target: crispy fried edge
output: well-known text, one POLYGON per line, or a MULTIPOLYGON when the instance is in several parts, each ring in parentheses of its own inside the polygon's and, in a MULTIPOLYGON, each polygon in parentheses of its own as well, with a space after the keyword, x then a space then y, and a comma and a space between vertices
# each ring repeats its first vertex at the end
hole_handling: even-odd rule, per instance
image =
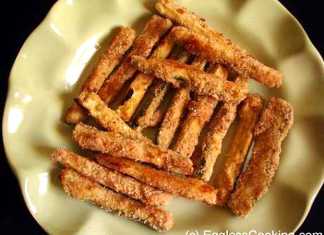
POLYGON ((152 206, 146 205, 138 201, 129 198, 121 194, 109 190, 81 175, 71 169, 62 169, 60 177, 61 183, 64 191, 70 196, 77 199, 90 202, 109 212, 117 213, 118 215, 123 216, 132 220, 141 222, 158 231, 166 231, 171 229, 174 225, 172 214, 162 209, 152 206))
POLYGON ((217 203, 217 190, 213 187, 202 181, 194 178, 183 177, 170 174, 164 171, 154 169, 136 162, 126 159, 118 158, 106 155, 100 154, 96 158, 98 162, 104 166, 118 171, 124 174, 126 174, 142 182, 151 186, 170 193, 176 195, 191 199, 202 201, 209 204, 214 205, 217 203))
POLYGON ((103 153, 111 154, 115 156, 123 157, 151 164, 159 168, 176 173, 188 175, 191 175, 193 170, 191 160, 183 157, 177 153, 171 150, 162 148, 158 146, 142 140, 138 140, 128 138, 115 132, 108 132, 100 131, 95 128, 78 122, 73 131, 73 140, 82 148, 103 153))
POLYGON ((87 177, 92 180, 97 182, 115 191, 115 192, 124 194, 136 200, 138 200, 146 204, 158 206, 163 205, 171 199, 171 195, 165 193, 140 182, 132 178, 127 176, 103 167, 95 162, 74 153, 68 150, 64 149, 56 149, 51 155, 52 160, 60 163, 66 167, 72 168, 80 174, 87 177))
POLYGON ((118 69, 112 74, 110 78, 105 81, 98 94, 103 99, 105 103, 109 104, 112 100, 118 93, 126 82, 135 74, 136 70, 130 63, 130 58, 135 55, 140 55, 146 58, 150 53, 154 46, 165 33, 172 27, 172 23, 167 19, 160 17, 154 14, 147 23, 143 31, 135 40, 133 46, 131 50, 118 69))
POLYGON ((240 175, 236 184, 234 192, 231 194, 229 202, 227 204, 236 215, 245 216, 251 211, 257 200, 258 200, 267 192, 272 181, 279 166, 280 155, 281 149, 281 145, 293 123, 293 108, 289 103, 280 98, 272 97, 264 111, 262 112, 261 117, 255 128, 255 143, 252 152, 252 157, 246 170, 240 175))
POLYGON ((226 63, 232 67, 244 77, 251 77, 264 84, 270 87, 279 87, 282 82, 282 74, 278 71, 263 64, 250 55, 243 49, 220 33, 208 26, 205 20, 184 8, 176 4, 172 1, 166 0, 160 0, 156 2, 155 7, 160 14, 169 18, 176 23, 186 27, 195 32, 195 34, 199 39, 206 38, 207 42, 199 45, 199 41, 195 40, 192 36, 188 36, 184 43, 186 47, 191 52, 198 53, 202 53, 202 52, 208 56, 207 60, 216 63, 226 63))
MULTIPOLYGON (((125 54, 134 42, 135 36, 135 31, 128 27, 120 27, 119 31, 113 37, 110 43, 104 52, 101 56, 96 66, 89 77, 84 83, 81 89, 81 92, 87 91, 96 92, 100 89, 105 80, 120 62, 125 54)), ((68 109, 66 113, 64 118, 66 123, 71 124, 75 124, 86 119, 87 114, 78 103, 74 102, 68 109)))
POLYGON ((262 98, 258 95, 249 95, 243 102, 238 112, 239 120, 238 124, 235 130, 234 136, 231 140, 229 147, 225 156, 225 160, 223 168, 217 174, 215 178, 214 184, 218 189, 222 191, 222 204, 226 203, 231 192, 233 191, 236 180, 241 171, 249 149, 252 143, 254 129, 256 124, 258 120, 263 107, 263 102, 262 98))

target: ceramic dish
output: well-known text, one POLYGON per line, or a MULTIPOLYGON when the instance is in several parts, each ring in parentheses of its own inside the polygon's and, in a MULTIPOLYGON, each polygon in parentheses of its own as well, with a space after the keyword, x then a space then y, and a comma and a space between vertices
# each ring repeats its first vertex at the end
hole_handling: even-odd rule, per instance
MULTIPOLYGON (((3 132, 5 147, 8 159, 18 178, 27 205, 32 215, 49 234, 154 234, 157 233, 140 224, 112 215, 86 203, 71 199, 64 194, 58 181, 56 168, 49 158, 50 152, 57 147, 74 148, 70 136, 71 128, 61 122, 62 113, 70 103, 80 84, 77 79, 82 80, 88 73, 93 60, 99 53, 98 47, 111 35, 112 29, 120 25, 128 25, 140 29, 150 14, 148 8, 152 7, 152 1, 126 0, 60 0, 53 7, 45 19, 26 41, 19 54, 11 71, 9 92, 3 121, 3 132)), ((283 72, 285 79, 282 88, 277 90, 266 89, 251 82, 252 90, 257 91, 266 96, 277 95, 287 99, 295 108, 295 124, 283 146, 279 171, 269 192, 256 206, 251 214, 244 219, 236 217, 227 209, 208 207, 197 202, 189 202, 183 199, 174 199, 166 208, 174 214, 176 225, 169 233, 183 235, 188 231, 200 232, 204 230, 219 231, 248 231, 252 229, 260 232, 271 231, 295 231, 303 222, 324 180, 324 147, 322 143, 324 130, 324 108, 323 104, 324 84, 324 68, 323 61, 296 19, 275 0, 262 1, 256 0, 226 1, 204 0, 205 1, 184 0, 179 2, 207 19, 210 24, 248 50, 264 63, 273 66, 283 72)))

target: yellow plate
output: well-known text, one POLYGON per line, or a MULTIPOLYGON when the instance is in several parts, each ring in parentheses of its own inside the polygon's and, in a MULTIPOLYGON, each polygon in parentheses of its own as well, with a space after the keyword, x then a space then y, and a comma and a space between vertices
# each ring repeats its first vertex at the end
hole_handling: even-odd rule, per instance
MULTIPOLYGON (((69 104, 78 86, 76 82, 87 74, 94 54, 98 54, 98 46, 109 36, 113 28, 120 25, 136 26, 139 30, 149 14, 148 7, 152 7, 152 1, 120 0, 60 0, 53 7, 45 19, 24 44, 14 64, 10 77, 10 87, 4 116, 3 133, 7 156, 19 180, 24 197, 30 212, 43 228, 51 234, 151 234, 155 232, 137 223, 107 213, 89 204, 74 200, 66 196, 61 189, 57 177, 57 171, 49 158, 50 152, 57 147, 73 147, 70 136, 70 129, 61 122, 63 111, 69 104)), ((322 185, 324 177, 324 147, 323 143, 324 123, 324 108, 323 104, 324 84, 324 70, 323 61, 297 20, 275 0, 262 1, 256 0, 228 1, 203 0, 205 1, 185 0, 179 2, 206 18, 211 25, 247 49, 260 60, 281 70, 286 78, 281 89, 271 90, 252 84, 253 88, 265 95, 278 95, 292 103, 296 112, 295 124, 283 146, 280 169, 269 192, 256 206, 252 213, 244 219, 233 216, 228 209, 208 207, 202 204, 181 199, 175 199, 167 207, 174 215, 176 225, 168 234, 184 235, 187 230, 200 232, 204 230, 219 231, 247 231, 253 229, 257 231, 295 231, 305 218, 317 193, 322 185)))

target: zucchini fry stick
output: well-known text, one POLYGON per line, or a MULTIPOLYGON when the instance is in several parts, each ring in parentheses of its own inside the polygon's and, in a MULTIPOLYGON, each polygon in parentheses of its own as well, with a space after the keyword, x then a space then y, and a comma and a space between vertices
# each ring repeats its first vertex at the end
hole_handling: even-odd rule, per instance
POLYGON ((241 51, 230 48, 229 45, 218 43, 214 40, 209 40, 205 37, 198 34, 183 27, 175 27, 175 41, 183 45, 186 50, 193 54, 198 55, 205 58, 209 61, 216 63, 224 64, 229 66, 233 68, 237 73, 243 77, 251 78, 269 87, 280 87, 282 83, 283 75, 278 71, 263 64, 255 59, 250 55, 241 53, 241 51))
POLYGON ((222 199, 224 205, 226 203, 231 192, 233 191, 236 180, 241 171, 247 155, 250 146, 252 142, 254 129, 257 122, 260 114, 262 110, 263 106, 262 98, 257 95, 249 95, 244 101, 238 112, 239 120, 238 126, 237 126, 233 137, 229 146, 229 150, 225 156, 225 161, 224 166, 216 176, 215 179, 215 187, 222 191, 223 198, 222 199))
MULTIPOLYGON (((163 81, 159 80, 157 80, 155 84, 152 85, 152 90, 154 95, 151 101, 145 111, 143 115, 138 118, 137 122, 140 128, 153 127, 157 125, 162 119, 162 113, 158 109, 160 106, 166 94, 169 89, 169 84, 163 81)), ((178 57, 177 60, 178 62, 185 63, 188 61, 189 57, 189 53, 185 52, 187 51, 182 51, 178 57)))
POLYGON ((121 134, 128 138, 134 139, 138 139, 150 142, 150 140, 142 135, 141 133, 133 129, 126 124, 119 116, 116 112, 108 107, 100 98, 97 94, 93 93, 82 93, 79 98, 79 102, 84 108, 88 110, 91 116, 104 128, 111 131, 120 133, 121 134))
MULTIPOLYGON (((206 135, 203 140, 201 148, 201 154, 197 168, 195 171, 195 175, 205 181, 209 181, 212 174, 215 163, 220 153, 221 153, 223 140, 236 116, 237 107, 242 100, 238 100, 230 103, 224 102, 216 114, 211 119, 209 125, 208 131, 206 135)), ((235 82, 241 89, 246 94, 248 89, 247 86, 247 80, 244 78, 238 77, 235 82)))
POLYGON ((157 138, 157 144, 162 147, 167 148, 168 148, 178 127, 183 113, 188 102, 190 98, 189 89, 187 88, 178 88, 174 96, 171 101, 171 103, 166 112, 160 127, 157 138))
POLYGON ((123 61, 117 70, 111 75, 109 79, 105 80, 103 85, 99 91, 99 96, 103 99, 106 104, 109 104, 122 88, 126 81, 133 77, 137 69, 130 64, 130 60, 131 56, 136 55, 140 55, 146 58, 150 54, 153 47, 166 32, 170 29, 172 25, 171 21, 161 17, 154 15, 150 19, 147 23, 142 33, 136 38, 132 47, 129 53, 123 61))
POLYGON ((108 154, 120 157, 123 157, 151 164, 159 168, 181 174, 189 175, 192 174, 193 169, 191 160, 183 157, 175 152, 158 146, 142 140, 137 140, 128 138, 116 132, 110 132, 100 131, 94 127, 88 126, 82 123, 80 123, 75 126, 73 133, 73 138, 75 141, 81 148, 108 154))
POLYGON ((281 145, 293 123, 293 108, 289 103, 280 98, 272 97, 269 102, 266 108, 261 115, 261 117, 255 128, 255 143, 252 152, 252 157, 247 168, 239 177, 234 191, 231 195, 228 205, 236 215, 245 216, 251 211, 257 200, 258 200, 266 193, 279 166, 280 155, 281 149, 281 145))
MULTIPOLYGON (((129 86, 129 92, 133 95, 127 100, 122 105, 118 107, 117 112, 124 121, 129 121, 132 117, 143 98, 147 90, 155 79, 148 75, 142 74, 144 73, 139 73, 129 86)), ((171 32, 165 37, 154 51, 150 58, 167 58, 174 46, 173 38, 172 33, 172 29, 171 32)))
POLYGON ((58 149, 51 155, 53 160, 60 163, 66 167, 71 168, 76 171, 80 174, 87 177, 92 180, 98 182, 98 183, 115 191, 115 192, 124 194, 136 200, 138 200, 146 204, 158 206, 163 205, 171 199, 171 195, 158 190, 142 183, 132 178, 101 166, 95 162, 74 153, 70 151, 62 149, 58 149))
POLYGON ((87 178, 70 169, 63 169, 60 176, 63 189, 67 194, 74 198, 90 202, 105 210, 125 217, 135 221, 139 221, 158 231, 166 231, 172 228, 174 223, 172 214, 159 208, 141 203, 141 202, 131 199, 123 195, 110 190, 87 178))
POLYGON ((158 80, 152 85, 152 89, 153 97, 151 101, 149 103, 142 116, 141 116, 137 119, 138 129, 140 130, 149 127, 154 127, 158 125, 161 121, 163 116, 163 114, 159 108, 160 107, 163 100, 169 89, 169 84, 164 82, 165 81, 158 80))
MULTIPOLYGON (((194 100, 189 103, 188 113, 185 119, 181 128, 173 149, 175 151, 186 157, 190 158, 195 148, 198 143, 199 137, 202 130, 205 125, 210 119, 217 104, 219 101, 209 96, 198 96, 197 100, 194 100)), ((226 80, 228 75, 227 70, 221 66, 217 66, 214 74, 217 75, 218 79, 226 80)))
POLYGON ((217 204, 217 190, 210 185, 200 180, 193 178, 186 178, 170 174, 164 171, 158 170, 152 168, 136 162, 126 159, 119 158, 110 156, 109 155, 99 154, 96 159, 102 165, 108 168, 116 170, 122 173, 130 176, 144 183, 156 188, 170 193, 176 195, 181 196, 186 198, 201 201, 213 205, 217 204))
POLYGON ((278 71, 271 68, 263 64, 250 55, 244 50, 220 33, 208 26, 205 20, 184 8, 174 3, 174 1, 164 0, 158 0, 155 7, 160 14, 169 18, 176 23, 192 30, 194 34, 182 27, 183 31, 179 30, 178 40, 185 44, 189 52, 200 55, 200 53, 204 54, 208 61, 221 64, 225 63, 231 66, 243 77, 250 77, 270 87, 279 87, 282 82, 282 74, 278 71))
MULTIPOLYGON (((183 112, 187 105, 190 98, 190 91, 189 87, 184 87, 177 89, 175 96, 174 96, 168 109, 165 114, 158 133, 157 141, 158 145, 163 147, 168 148, 170 144, 179 125, 183 112)), ((191 64, 199 69, 203 70, 207 62, 197 56, 191 64)), ((186 155, 179 152, 181 155, 186 156, 186 155)))
POLYGON ((139 70, 147 74, 151 74, 160 79, 170 83, 175 87, 178 88, 184 85, 190 85, 192 90, 199 95, 207 95, 220 100, 229 101, 238 100, 242 98, 242 93, 239 86, 233 82, 229 81, 224 81, 212 74, 207 73, 198 69, 193 66, 184 64, 173 60, 149 59, 145 59, 144 57, 136 56, 132 56, 132 64, 139 70))
MULTIPOLYGON (((134 42, 135 36, 135 31, 128 27, 120 27, 119 31, 114 36, 111 41, 107 48, 103 53, 96 66, 89 77, 84 83, 81 89, 81 92, 89 91, 97 93, 101 87, 105 80, 110 74, 113 70, 121 61, 124 55, 134 42)), ((69 124, 75 124, 86 119, 87 115, 86 113, 78 103, 74 102, 71 106, 67 111, 65 115, 65 122, 69 124)))

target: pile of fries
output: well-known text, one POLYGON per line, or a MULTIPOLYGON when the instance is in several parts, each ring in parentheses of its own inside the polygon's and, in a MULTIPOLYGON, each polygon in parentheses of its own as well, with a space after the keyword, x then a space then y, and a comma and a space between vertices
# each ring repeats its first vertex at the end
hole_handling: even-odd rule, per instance
POLYGON ((74 198, 91 202, 104 209, 143 223, 158 231, 166 231, 172 228, 174 221, 171 213, 164 210, 163 206, 174 196, 197 200, 212 206, 227 206, 237 215, 244 216, 248 214, 256 203, 267 191, 279 165, 281 145, 293 123, 293 107, 281 98, 272 97, 264 106, 265 101, 260 95, 248 93, 248 79, 253 79, 271 88, 280 86, 282 82, 282 73, 259 62, 245 51, 206 24, 205 20, 170 0, 158 0, 155 6, 159 15, 154 15, 148 20, 142 33, 136 37, 134 30, 127 27, 121 27, 105 50, 88 79, 84 83, 80 93, 66 113, 65 122, 74 126, 73 139, 82 149, 93 151, 92 156, 84 157, 65 149, 58 149, 52 155, 52 159, 64 166, 60 176, 64 191, 74 198), (215 163, 222 150, 223 140, 236 117, 238 122, 228 150, 225 154, 225 162, 219 173, 211 180, 215 163), (157 128, 156 139, 149 139, 143 134, 147 128, 157 128), (246 160, 249 148, 253 144, 251 160, 246 160), (121 103, 113 110, 112 105, 117 99, 121 103), (248 165, 243 172, 243 164, 248 165))

